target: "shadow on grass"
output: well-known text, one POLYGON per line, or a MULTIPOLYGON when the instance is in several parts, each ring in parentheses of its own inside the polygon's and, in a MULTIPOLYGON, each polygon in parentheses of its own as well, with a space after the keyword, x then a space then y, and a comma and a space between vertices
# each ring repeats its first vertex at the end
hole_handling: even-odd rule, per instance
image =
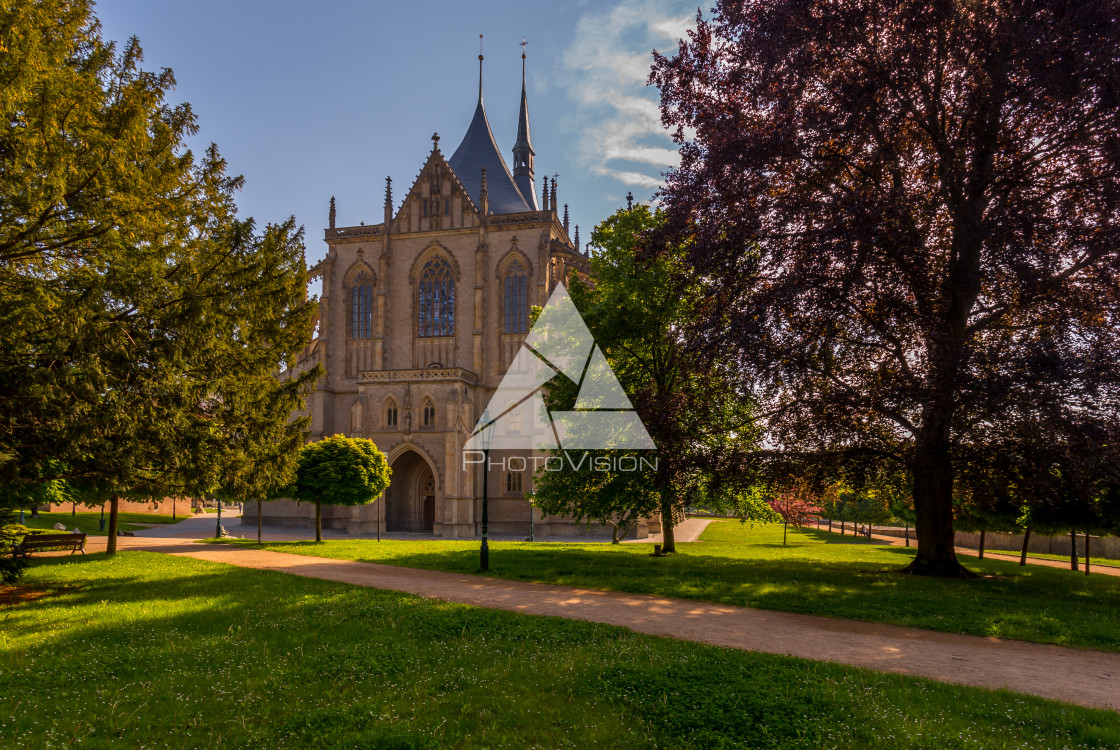
POLYGON ((325 747, 550 746, 796 747, 871 746, 888 735, 898 748, 949 747, 964 733, 991 746, 1044 747, 1057 737, 1066 745, 1104 746, 1120 741, 1120 717, 1009 694, 963 688, 842 667, 653 638, 608 626, 473 608, 331 582, 140 552, 126 552, 115 557, 39 560, 28 576, 40 583, 82 584, 82 590, 16 607, 4 621, 20 627, 5 640, 0 685, 6 737, 18 747, 44 746, 50 738, 81 736, 93 747, 149 744, 325 747), (65 695, 65 712, 42 710, 65 695))

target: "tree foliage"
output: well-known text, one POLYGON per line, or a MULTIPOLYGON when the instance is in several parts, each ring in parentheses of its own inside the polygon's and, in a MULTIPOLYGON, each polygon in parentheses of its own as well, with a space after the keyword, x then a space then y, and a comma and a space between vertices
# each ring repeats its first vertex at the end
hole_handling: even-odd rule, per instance
MULTIPOLYGON (((564 472, 542 471, 536 477, 536 503, 543 511, 627 526, 640 517, 661 513, 665 552, 675 552, 673 528, 696 489, 712 482, 713 474, 707 469, 730 444, 753 445, 757 435, 749 394, 733 389, 734 380, 718 362, 705 361, 703 353, 691 352, 683 345, 682 330, 693 322, 699 302, 696 284, 680 264, 681 248, 660 245, 657 252, 641 252, 663 237, 664 215, 641 204, 619 211, 598 225, 592 234, 591 284, 572 276, 570 295, 657 447, 656 454, 630 453, 656 458, 656 471, 624 472, 597 472, 558 451, 566 466, 564 472)), ((547 401, 550 409, 571 409, 579 387, 565 380, 551 384, 547 401)), ((732 498, 734 493, 722 491, 707 493, 709 498, 732 498)), ((627 451, 610 451, 617 458, 627 451)))
POLYGON ((0 471, 0 484, 25 495, 27 486, 64 478, 84 491, 112 496, 203 495, 225 486, 245 492, 267 483, 267 466, 291 460, 306 428, 306 419, 290 420, 319 371, 281 379, 276 374, 295 361, 310 336, 316 305, 307 298, 302 233, 291 220, 258 231, 252 219, 237 218, 234 197, 243 179, 227 175, 225 162, 212 144, 199 159, 185 145, 197 128, 189 104, 169 105, 166 96, 175 83, 171 71, 144 72, 140 44, 133 37, 121 49, 103 40, 88 1, 45 0, 34 3, 6 3, 0 10, 0 161, 0 471))
POLYGON ((372 503, 388 486, 392 472, 386 456, 371 440, 335 435, 304 445, 299 452, 295 483, 291 489, 291 496, 298 500, 312 502, 316 505, 316 541, 321 541, 321 504, 350 506, 372 503))
POLYGON ((681 142, 682 164, 670 173, 663 197, 676 231, 689 236, 688 260, 708 283, 702 325, 694 328, 693 346, 721 351, 757 387, 770 420, 769 441, 783 450, 821 451, 909 473, 914 497, 919 548, 910 573, 966 576, 953 551, 953 495, 963 464, 989 460, 1002 444, 1030 446, 1017 470, 1029 475, 1034 448, 1090 444, 1091 453, 1116 452, 1120 436, 1120 168, 1120 14, 1115 3, 988 0, 972 3, 796 0, 718 2, 711 20, 701 17, 674 57, 657 56, 651 80, 661 88, 663 119, 681 142))

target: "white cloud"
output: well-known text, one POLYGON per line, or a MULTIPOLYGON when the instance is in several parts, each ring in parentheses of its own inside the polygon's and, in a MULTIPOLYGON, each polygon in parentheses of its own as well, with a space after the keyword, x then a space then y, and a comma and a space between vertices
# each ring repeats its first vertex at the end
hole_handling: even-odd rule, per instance
POLYGON ((575 155, 579 164, 593 174, 610 177, 630 186, 657 188, 661 183, 661 173, 679 163, 679 154, 668 133, 661 124, 657 90, 646 85, 652 61, 651 49, 667 54, 675 52, 677 42, 692 25, 695 6, 678 0, 621 0, 610 8, 590 10, 578 21, 573 43, 565 50, 562 60, 563 79, 569 97, 576 105, 569 124, 579 132, 575 155))

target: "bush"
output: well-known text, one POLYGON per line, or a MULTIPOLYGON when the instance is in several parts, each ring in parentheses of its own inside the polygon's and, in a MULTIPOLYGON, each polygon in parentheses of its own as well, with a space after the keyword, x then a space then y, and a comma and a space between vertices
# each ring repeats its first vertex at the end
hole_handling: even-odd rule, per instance
POLYGON ((5 584, 15 583, 23 573, 29 563, 29 556, 25 553, 19 553, 16 548, 30 530, 20 524, 12 522, 12 512, 7 509, 0 509, 0 583, 5 584))

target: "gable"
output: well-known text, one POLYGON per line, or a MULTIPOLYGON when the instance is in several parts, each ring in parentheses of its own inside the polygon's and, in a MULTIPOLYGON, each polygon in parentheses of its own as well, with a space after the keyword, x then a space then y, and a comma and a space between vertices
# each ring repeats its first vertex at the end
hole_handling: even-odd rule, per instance
POLYGON ((392 231, 396 233, 427 231, 478 226, 479 214, 476 204, 440 152, 437 143, 412 185, 393 220, 392 231))

